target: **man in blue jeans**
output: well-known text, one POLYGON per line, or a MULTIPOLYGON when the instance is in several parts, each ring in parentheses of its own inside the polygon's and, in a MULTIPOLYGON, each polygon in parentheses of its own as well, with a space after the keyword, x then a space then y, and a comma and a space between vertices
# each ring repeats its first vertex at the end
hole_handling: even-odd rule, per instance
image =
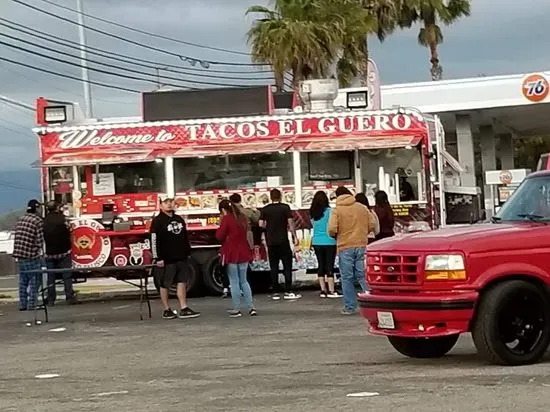
POLYGON ((41 281, 41 276, 40 271, 43 265, 44 240, 43 231, 43 219, 41 216, 42 205, 38 200, 34 199, 28 202, 26 212, 17 222, 14 231, 14 245, 12 257, 16 259, 18 264, 19 274, 19 310, 24 311, 36 309, 38 291, 41 281))
POLYGON ((342 315, 351 315, 357 312, 357 295, 354 282, 358 282, 362 290, 366 292, 367 286, 365 275, 365 256, 369 233, 374 231, 374 223, 366 206, 356 202, 355 198, 346 187, 338 187, 336 191, 336 207, 331 214, 328 226, 328 234, 337 239, 338 265, 340 274, 344 305, 342 315))
MULTIPOLYGON (((44 237, 46 248, 46 263, 48 269, 70 269, 72 266, 71 249, 71 234, 68 222, 60 209, 60 205, 55 202, 51 201, 46 204, 47 214, 44 220, 44 237)), ((48 273, 47 298, 47 305, 54 306, 56 299, 56 280, 58 275, 62 275, 64 283, 65 297, 67 304, 76 304, 81 302, 76 299, 73 284, 72 272, 67 271, 60 273, 48 273)))

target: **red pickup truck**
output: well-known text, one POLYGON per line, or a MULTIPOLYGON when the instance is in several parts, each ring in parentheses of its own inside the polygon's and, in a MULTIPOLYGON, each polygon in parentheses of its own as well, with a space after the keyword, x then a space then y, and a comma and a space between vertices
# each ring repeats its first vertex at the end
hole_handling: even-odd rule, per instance
POLYGON ((529 175, 489 223, 411 234, 379 241, 368 247, 366 275, 371 291, 358 295, 361 313, 369 322, 370 333, 387 336, 391 345, 402 354, 416 358, 441 358, 454 347, 460 334, 470 332, 478 352, 491 363, 506 365, 523 365, 537 362, 546 353, 550 340, 550 169, 529 175))

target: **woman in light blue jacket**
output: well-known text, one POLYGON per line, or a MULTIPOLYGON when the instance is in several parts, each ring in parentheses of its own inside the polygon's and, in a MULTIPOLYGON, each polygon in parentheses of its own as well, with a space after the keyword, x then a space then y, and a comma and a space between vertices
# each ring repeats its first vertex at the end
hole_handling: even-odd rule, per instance
POLYGON ((310 209, 310 214, 313 230, 312 244, 318 261, 318 279, 321 290, 320 298, 337 298, 341 296, 335 291, 334 280, 334 267, 336 255, 336 240, 329 235, 327 229, 331 211, 327 194, 323 191, 319 191, 314 195, 310 209))

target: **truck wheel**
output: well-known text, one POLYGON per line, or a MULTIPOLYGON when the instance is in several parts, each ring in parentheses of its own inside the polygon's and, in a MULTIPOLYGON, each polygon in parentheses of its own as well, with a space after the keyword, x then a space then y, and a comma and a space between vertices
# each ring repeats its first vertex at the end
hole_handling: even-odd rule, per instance
MULTIPOLYGON (((199 270, 197 262, 191 257, 188 261, 189 280, 186 285, 186 289, 188 293, 192 293, 198 285, 199 277, 199 270)), ((152 276, 154 284, 156 289, 160 292, 160 288, 161 284, 160 282, 160 278, 162 274, 162 268, 154 268, 152 276)), ((169 289, 169 296, 176 296, 176 285, 172 285, 169 289)))
POLYGON ((459 335, 450 335, 446 336, 429 338, 410 338, 390 336, 388 338, 391 345, 399 352, 407 357, 416 358, 421 358, 425 359, 430 358, 440 358, 447 354, 455 345, 458 339, 459 335))
POLYGON ((520 280, 512 280, 497 285, 483 294, 477 310, 472 332, 474 343, 480 355, 494 364, 514 366, 531 364, 537 362, 545 353, 550 343, 550 299, 547 293, 532 283, 520 280))
POLYGON ((205 271, 203 274, 203 281, 208 293, 215 295, 220 295, 223 291, 223 278, 224 274, 220 259, 218 255, 215 255, 210 258, 205 266, 205 271))

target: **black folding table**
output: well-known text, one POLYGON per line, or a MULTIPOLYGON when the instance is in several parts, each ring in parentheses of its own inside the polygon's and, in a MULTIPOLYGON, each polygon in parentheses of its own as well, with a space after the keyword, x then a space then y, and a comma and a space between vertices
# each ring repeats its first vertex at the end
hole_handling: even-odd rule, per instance
MULTIPOLYGON (((52 269, 44 269, 29 271, 25 271, 26 274, 39 274, 41 275, 51 273, 72 273, 74 283, 84 283, 88 279, 86 275, 95 272, 113 272, 108 276, 138 288, 140 291, 140 320, 144 320, 143 311, 143 304, 147 305, 149 320, 152 316, 148 287, 149 283, 149 278, 152 274, 155 265, 137 265, 135 266, 107 266, 91 268, 74 268, 52 269), (136 272, 140 275, 134 279, 128 279, 120 274, 125 272, 136 272)), ((47 284, 44 286, 41 280, 39 292, 42 300, 42 305, 35 308, 34 320, 37 321, 36 311, 41 308, 44 312, 45 318, 45 322, 49 322, 48 310, 46 302, 46 293, 49 286, 55 286, 62 283, 64 279, 56 279, 55 284, 51 285, 47 284)))

